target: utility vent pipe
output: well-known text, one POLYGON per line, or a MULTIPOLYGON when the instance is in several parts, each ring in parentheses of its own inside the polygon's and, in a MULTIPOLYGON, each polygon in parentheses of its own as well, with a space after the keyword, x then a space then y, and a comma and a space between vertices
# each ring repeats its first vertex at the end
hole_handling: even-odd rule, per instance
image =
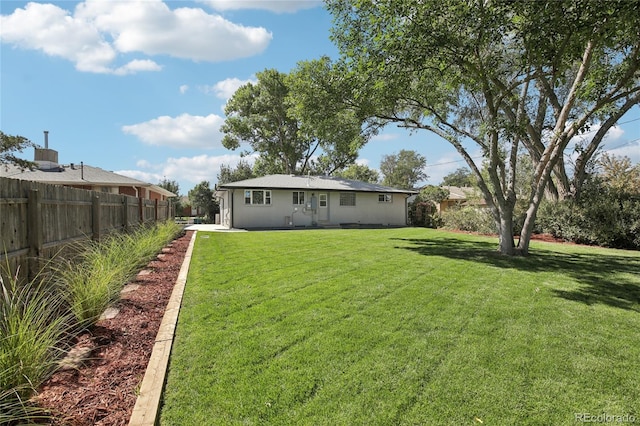
POLYGON ((49 131, 45 130, 44 133, 44 141, 45 149, 48 149, 48 135, 49 131))

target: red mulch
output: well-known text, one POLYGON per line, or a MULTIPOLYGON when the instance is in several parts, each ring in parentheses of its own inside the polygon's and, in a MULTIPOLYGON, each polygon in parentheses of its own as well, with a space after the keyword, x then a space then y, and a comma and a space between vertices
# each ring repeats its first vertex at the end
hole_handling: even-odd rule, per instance
POLYGON ((49 411, 57 418, 49 424, 74 426, 95 425, 127 425, 137 398, 137 391, 144 375, 164 312, 180 270, 193 231, 188 231, 176 239, 163 250, 163 254, 149 264, 145 269, 152 271, 147 275, 140 275, 131 283, 141 285, 137 289, 123 294, 116 306, 120 311, 114 319, 99 321, 90 331, 78 336, 74 349, 85 348, 89 354, 88 359, 77 368, 58 371, 43 385, 34 399, 38 405, 49 411))

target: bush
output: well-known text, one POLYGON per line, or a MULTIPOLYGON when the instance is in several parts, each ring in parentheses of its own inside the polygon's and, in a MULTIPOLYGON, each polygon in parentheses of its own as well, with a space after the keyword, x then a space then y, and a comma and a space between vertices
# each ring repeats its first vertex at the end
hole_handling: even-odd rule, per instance
POLYGON ((465 207, 453 207, 447 210, 442 213, 443 228, 458 230, 481 233, 482 234, 493 234, 497 233, 496 225, 492 215, 489 209, 485 209, 469 206, 465 207))
POLYGON ((93 324, 109 305, 118 298, 122 286, 166 244, 178 235, 182 227, 172 222, 167 222, 160 225, 142 229, 130 235, 115 235, 100 243, 89 243, 77 248, 82 250, 73 263, 67 262, 54 269, 54 276, 40 275, 36 280, 23 284, 18 278, 18 273, 11 275, 7 264, 5 273, 0 274, 0 424, 22 424, 44 417, 39 409, 29 404, 28 400, 35 391, 56 369, 59 360, 66 352, 75 332, 93 324))
POLYGON ((18 279, 18 273, 10 275, 7 264, 5 274, 0 274, 0 424, 13 423, 36 418, 41 414, 38 409, 25 402, 34 393, 36 388, 54 372, 59 358, 67 351, 66 343, 70 340, 73 322, 65 310, 59 290, 47 279, 42 276, 37 277, 34 281, 24 284, 18 279))
POLYGON ((618 248, 640 248, 640 197, 614 189, 597 179, 592 179, 585 183, 581 197, 577 200, 567 200, 555 203, 545 201, 541 206, 537 216, 536 231, 551 234, 558 238, 578 243, 618 248))
POLYGON ((80 256, 59 269, 59 278, 63 287, 67 288, 67 302, 79 325, 88 326, 94 324, 107 307, 119 298, 120 291, 126 282, 131 280, 139 270, 151 260, 163 246, 173 239, 180 232, 181 227, 173 222, 166 222, 160 225, 141 229, 131 234, 114 234, 101 243, 91 242, 85 243, 79 250, 80 256))
POLYGON ((436 228, 442 225, 442 221, 440 216, 437 211, 434 203, 429 201, 417 201, 413 203, 410 203, 408 212, 409 218, 409 224, 412 226, 418 226, 423 227, 436 228))

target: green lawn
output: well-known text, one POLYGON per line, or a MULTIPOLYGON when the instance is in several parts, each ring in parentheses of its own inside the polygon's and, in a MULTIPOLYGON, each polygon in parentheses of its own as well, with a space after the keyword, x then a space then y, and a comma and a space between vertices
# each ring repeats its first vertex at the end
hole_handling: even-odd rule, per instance
POLYGON ((578 414, 640 417, 640 253, 533 242, 529 258, 506 258, 495 253, 496 239, 424 229, 406 228, 371 230, 323 230, 237 233, 198 233, 173 350, 161 417, 161 425, 267 424, 282 425, 467 425, 576 424, 578 414))

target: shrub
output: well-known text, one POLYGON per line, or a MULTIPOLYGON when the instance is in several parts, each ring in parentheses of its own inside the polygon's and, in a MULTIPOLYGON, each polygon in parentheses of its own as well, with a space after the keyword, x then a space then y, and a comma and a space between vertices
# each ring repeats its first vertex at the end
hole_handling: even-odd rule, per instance
POLYGON ((131 234, 115 234, 101 242, 88 242, 77 249, 80 254, 73 262, 68 262, 59 269, 58 274, 62 286, 66 288, 67 302, 77 321, 82 326, 87 327, 95 323, 107 307, 118 299, 120 291, 124 284, 132 279, 140 268, 147 264, 158 252, 161 248, 175 237, 182 228, 173 222, 166 222, 155 226, 142 228, 131 234))
POLYGON ((63 298, 49 280, 39 277, 34 281, 24 284, 20 283, 17 274, 4 274, 8 279, 0 278, 0 425, 11 421, 31 419, 36 415, 35 409, 24 403, 35 391, 55 370, 58 360, 66 351, 66 344, 69 340, 73 324, 63 305, 63 298))
POLYGON ((443 228, 480 233, 483 234, 494 234, 497 232, 496 225, 490 210, 468 206, 469 207, 453 207, 446 210, 442 213, 443 228))
POLYGON ((578 243, 620 248, 640 248, 640 197, 627 193, 604 184, 599 179, 592 179, 585 183, 581 197, 577 200, 567 200, 559 202, 543 202, 537 215, 536 228, 538 232, 549 233, 559 238, 578 243))

